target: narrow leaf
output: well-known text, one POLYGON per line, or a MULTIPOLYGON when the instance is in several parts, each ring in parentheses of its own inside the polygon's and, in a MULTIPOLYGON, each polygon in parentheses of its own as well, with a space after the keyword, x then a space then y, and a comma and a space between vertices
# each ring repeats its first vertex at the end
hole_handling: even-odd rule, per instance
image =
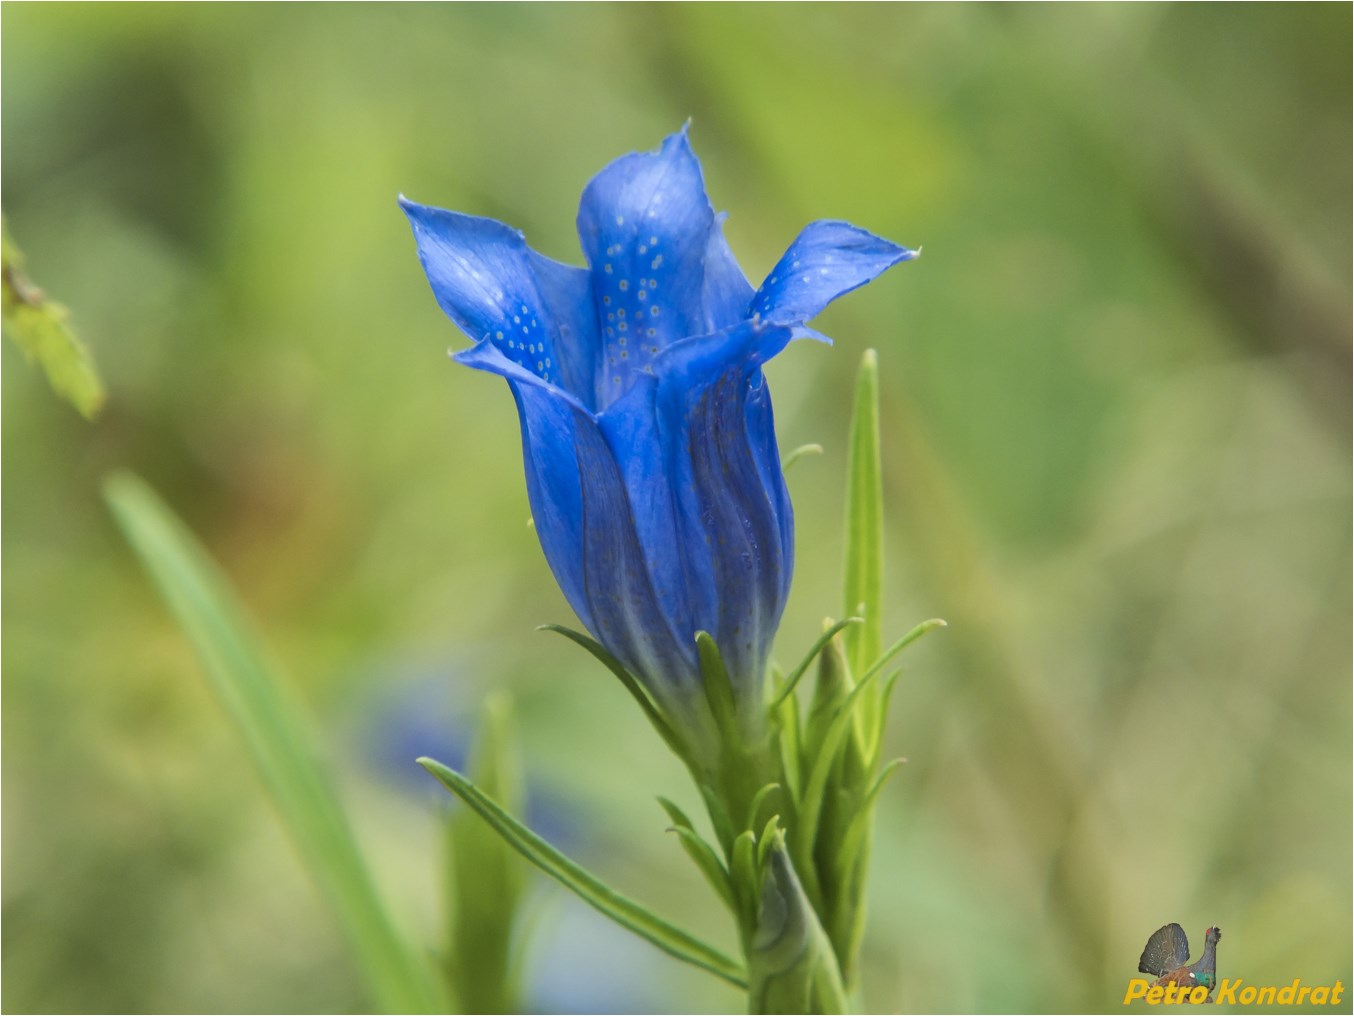
POLYGON ((883 501, 879 435, 878 359, 875 350, 866 350, 858 372, 848 452, 847 516, 845 575, 845 615, 863 615, 864 623, 846 634, 848 658, 853 673, 860 674, 879 653, 882 640, 881 612, 883 534, 883 501))
POLYGON ((873 782, 862 797, 857 812, 851 820, 842 838, 836 861, 839 870, 844 870, 853 862, 854 856, 864 841, 864 837, 873 818, 873 810, 877 798, 888 779, 907 760, 903 758, 894 758, 884 765, 873 782))
POLYGON ((729 874, 718 854, 710 844, 697 834, 691 821, 675 803, 661 796, 657 799, 673 823, 672 830, 678 835, 684 849, 726 904, 736 915, 738 910, 729 874))
POLYGON ((673 827, 672 831, 678 836, 683 848, 727 907, 737 915, 737 905, 728 874, 717 854, 710 844, 690 829, 679 827, 673 827))
POLYGON ((735 746, 742 740, 738 725, 737 704, 732 684, 718 647, 711 635, 704 631, 698 631, 695 636, 702 674, 705 697, 726 744, 735 746))
POLYGON ((764 868, 769 851, 778 843, 783 844, 783 832, 780 826, 780 817, 777 813, 771 817, 765 825, 761 835, 758 840, 757 863, 759 868, 764 868))
POLYGON ((931 631, 941 627, 947 627, 947 622, 942 619, 934 618, 920 623, 899 639, 880 655, 865 673, 861 680, 862 684, 885 667, 890 660, 905 648, 931 631))
POLYGON ((739 987, 746 987, 746 976, 739 962, 656 915, 646 908, 608 886, 512 817, 462 775, 431 758, 420 758, 418 762, 453 793, 475 811, 519 853, 596 909, 647 940, 670 955, 704 969, 739 987))
POLYGON ((780 698, 776 717, 779 727, 779 745, 781 754, 782 770, 787 786, 789 799, 792 804, 799 799, 801 784, 800 755, 801 750, 798 700, 793 696, 780 698))
POLYGON ((750 921, 755 915, 755 910, 760 894, 760 877, 756 861, 756 843, 755 834, 749 830, 745 830, 737 836, 732 845, 729 868, 731 880, 740 903, 741 920, 750 921))
POLYGON ((795 855, 800 858, 810 858, 829 776, 843 740, 855 721, 853 710, 865 691, 872 686, 879 671, 873 668, 841 703, 822 738, 811 772, 800 801, 799 819, 791 834, 794 840, 795 855))
POLYGON ((772 705, 774 711, 794 692, 796 686, 817 657, 838 633, 849 626, 863 624, 863 619, 855 616, 845 618, 829 626, 818 638, 800 663, 785 681, 772 705))
POLYGON ((197 651, 215 691, 243 737, 255 767, 266 784, 306 866, 335 909, 376 1006, 387 1012, 441 1012, 446 1006, 429 965, 399 938, 368 874, 334 786, 314 744, 305 712, 292 700, 277 668, 268 660, 232 590, 202 548, 147 485, 127 473, 106 480, 103 491, 115 519, 197 651))
POLYGON ((762 805, 771 794, 781 789, 781 783, 773 782, 765 785, 755 794, 749 807, 745 825, 746 829, 754 829, 757 817, 762 805))

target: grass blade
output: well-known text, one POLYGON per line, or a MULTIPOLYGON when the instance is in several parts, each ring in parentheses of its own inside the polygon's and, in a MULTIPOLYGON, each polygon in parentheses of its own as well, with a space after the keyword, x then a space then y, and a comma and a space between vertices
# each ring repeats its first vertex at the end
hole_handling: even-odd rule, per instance
POLYGON ((241 733, 256 768, 266 784, 306 866, 335 910, 366 982, 373 1004, 385 1012, 439 1012, 445 1005, 432 969, 400 939, 371 881, 335 789, 315 747, 303 711, 290 698, 277 670, 267 659, 242 609, 224 578, 195 539, 147 485, 130 474, 118 474, 105 481, 104 492, 112 514, 193 645, 218 696, 241 733))

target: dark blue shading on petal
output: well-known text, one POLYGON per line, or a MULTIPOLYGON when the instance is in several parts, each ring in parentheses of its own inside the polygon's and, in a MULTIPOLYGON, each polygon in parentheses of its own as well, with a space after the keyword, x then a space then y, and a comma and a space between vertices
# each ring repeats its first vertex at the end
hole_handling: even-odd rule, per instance
POLYGON ((675 632, 657 599, 636 529, 632 502, 616 458, 596 420, 588 412, 574 411, 572 437, 582 484, 582 557, 586 597, 592 634, 647 685, 660 703, 687 713, 690 700, 698 698, 699 675, 694 642, 675 632))
POLYGON ((792 339, 791 329, 744 323, 723 333, 687 340, 671 348, 658 362, 657 412, 664 452, 664 471, 676 502, 678 527, 673 554, 681 555, 682 570, 693 591, 697 626, 710 632, 721 649, 739 695, 752 706, 759 700, 762 674, 787 593, 793 557, 793 520, 771 428, 770 402, 760 367, 792 339))
MULTIPOLYGON (((750 379, 746 400, 745 417, 750 453, 759 473, 763 487, 771 498, 779 529, 781 560, 777 570, 779 603, 782 608, 788 599, 793 571, 794 553, 794 515, 781 464, 781 456, 774 429, 774 417, 769 388, 764 374, 759 371, 750 379)), ((779 620, 779 608, 771 624, 772 635, 779 620)))
POLYGON ((639 374, 631 388, 600 415, 598 422, 615 459, 630 501, 631 517, 656 599, 680 643, 690 644, 703 623, 698 619, 713 616, 715 601, 684 572, 684 558, 676 546, 678 530, 677 505, 662 444, 663 426, 658 417, 656 401, 659 379, 652 373, 639 374))
POLYGON ((665 140, 658 152, 632 153, 610 163, 586 186, 579 206, 578 227, 581 243, 592 273, 594 297, 601 343, 596 376, 598 408, 603 408, 629 389, 633 376, 647 368, 657 354, 682 337, 706 333, 702 296, 706 251, 714 217, 704 187, 700 166, 689 144, 685 128, 665 140))
POLYGON ((495 220, 469 216, 400 199, 417 239, 419 255, 439 305, 473 341, 489 341, 505 356, 541 379, 555 382, 560 376, 556 331, 552 316, 538 286, 523 234, 495 220))
MULTIPOLYGON (((822 220, 806 226, 774 268, 751 301, 750 315, 777 324, 801 325, 816 316, 834 299, 869 282, 891 266, 916 257, 917 252, 900 246, 845 222, 822 220)), ((822 337, 803 328, 795 334, 822 337)))

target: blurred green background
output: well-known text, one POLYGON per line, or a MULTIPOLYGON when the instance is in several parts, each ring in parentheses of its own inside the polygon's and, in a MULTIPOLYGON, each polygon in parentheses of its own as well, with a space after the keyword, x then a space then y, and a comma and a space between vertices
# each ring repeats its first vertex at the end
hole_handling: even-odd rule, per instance
MULTIPOLYGON (((1218 971, 1256 983, 1351 981, 1350 374, 1351 11, 1348 5, 906 6, 235 6, 6 4, 3 37, 3 206, 34 280, 70 307, 108 382, 111 400, 94 425, 81 420, 7 342, 3 355, 3 1004, 6 1011, 359 1011, 366 1005, 348 957, 187 646, 112 525, 97 492, 103 475, 123 466, 147 476, 221 560, 318 718, 377 874, 410 934, 433 945, 439 930, 436 833, 446 797, 411 759, 463 753, 467 726, 489 688, 510 687, 519 700, 535 822, 621 889, 724 944, 733 933, 652 801, 661 792, 696 812, 694 793, 619 686, 588 657, 532 627, 572 619, 529 529, 515 412, 501 381, 447 364, 444 350, 465 344, 429 293, 395 195, 508 220, 548 255, 579 262, 573 220, 581 186, 613 156, 654 146, 688 117, 713 200, 754 283, 810 218, 845 218, 926 252, 820 318, 837 347, 798 343, 770 367, 782 446, 824 445, 789 476, 798 517, 798 573, 777 653, 795 660, 839 603, 844 445, 853 371, 865 347, 880 349, 889 524, 888 628, 942 615, 952 626, 907 653, 890 746, 911 760, 882 799, 862 1004, 868 1011, 1117 1009, 1147 936, 1164 922, 1224 928, 1218 971)), ((740 1011, 737 993, 615 929, 538 877, 532 893, 525 1004, 539 1011, 740 1011)))

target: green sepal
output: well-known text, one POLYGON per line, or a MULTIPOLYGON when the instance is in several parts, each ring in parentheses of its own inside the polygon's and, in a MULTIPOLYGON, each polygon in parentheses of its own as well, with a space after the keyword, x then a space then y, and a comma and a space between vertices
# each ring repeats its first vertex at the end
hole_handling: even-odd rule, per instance
POLYGON ((668 815, 673 824, 670 830, 677 834, 684 850, 729 909, 737 916, 738 907, 729 873, 716 850, 696 832, 690 820, 676 804, 660 796, 658 800, 668 815))
MULTIPOLYGON (((448 973, 462 1012, 505 1013, 517 1011, 517 971, 514 955, 514 933, 527 871, 502 839, 471 811, 454 810, 447 823, 448 870, 446 903, 449 928, 448 973)), ((515 810, 523 808, 525 787, 511 699, 500 691, 486 700, 468 766, 470 777, 488 795, 515 810)))
POLYGON ((735 825, 748 815, 755 800, 767 784, 779 781, 779 761, 765 710, 759 703, 739 701, 719 648, 708 632, 698 631, 695 637, 702 674, 705 698, 719 734, 718 751, 689 764, 710 808, 711 818, 726 854, 731 849, 732 839, 743 829, 735 825))
POLYGON ((512 847, 534 864, 597 910, 674 957, 702 968, 738 987, 746 987, 746 972, 738 961, 669 922, 607 885, 515 819, 461 774, 430 758, 421 758, 417 761, 449 790, 467 804, 512 847))
POLYGON ((730 875, 740 907, 740 920, 750 932, 755 916, 758 897, 760 891, 758 871, 756 860, 756 836, 751 830, 745 830, 734 839, 730 852, 730 875))
POLYGON ((836 958, 815 912, 803 890, 787 852, 782 831, 774 830, 768 839, 761 877, 755 929, 748 947, 749 977, 749 1013, 822 1014, 847 1012, 847 1001, 836 958))
POLYGON ((765 784, 756 794, 749 807, 745 824, 745 829, 755 829, 757 818, 762 806, 772 793, 782 789, 781 784, 777 782, 765 784))
POLYGON ((780 825, 780 815, 773 815, 766 823, 758 840, 757 863, 759 870, 765 867, 768 854, 773 845, 783 835, 780 825))
POLYGON ((708 632, 698 631, 695 636, 699 661, 703 679, 702 683, 706 699, 720 733, 722 742, 725 746, 737 746, 742 741, 737 702, 732 683, 718 647, 713 638, 708 632))

